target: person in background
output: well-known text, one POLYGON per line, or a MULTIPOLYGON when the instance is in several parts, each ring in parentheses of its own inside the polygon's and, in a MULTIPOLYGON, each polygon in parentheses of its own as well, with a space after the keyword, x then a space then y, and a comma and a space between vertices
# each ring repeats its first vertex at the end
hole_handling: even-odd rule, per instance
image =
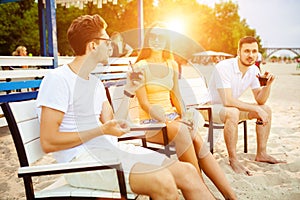
MULTIPOLYGON (((204 126, 200 122, 202 118, 198 111, 194 112, 195 116, 193 123, 195 126, 191 128, 184 121, 185 110, 178 86, 178 78, 179 70, 170 48, 170 39, 165 25, 161 23, 154 23, 147 31, 145 35, 144 44, 134 66, 134 71, 140 71, 144 74, 145 80, 143 86, 136 91, 136 95, 139 103, 140 124, 162 122, 166 123, 168 137, 170 141, 175 143, 176 153, 179 160, 193 164, 198 173, 197 177, 203 181, 201 170, 208 176, 226 199, 237 199, 232 189, 219 165, 209 151, 199 132, 200 128, 204 126), (199 127, 196 126, 200 123, 199 127)), ((147 141, 156 143, 163 144, 163 136, 161 131, 159 132, 148 132, 146 135, 147 141)))
MULTIPOLYGON (((185 199, 190 200, 202 199, 209 200, 214 198, 205 185, 198 177, 196 169, 191 164, 168 158, 163 154, 132 144, 118 142, 118 137, 130 131, 129 123, 124 120, 128 115, 129 100, 143 81, 143 75, 138 76, 140 80, 133 81, 129 76, 133 73, 129 72, 125 86, 123 99, 118 111, 114 114, 107 98, 103 83, 95 76, 90 73, 99 62, 104 64, 108 62, 111 41, 106 31, 107 23, 98 15, 83 15, 72 21, 67 33, 68 40, 76 56, 72 62, 52 70, 44 78, 41 84, 37 100, 38 115, 40 120, 40 134, 41 146, 46 153, 52 152, 58 162, 78 162, 97 161, 102 163, 121 162, 124 172, 127 191, 150 196, 153 200, 160 199, 179 199, 178 189, 180 189, 185 199)), ((115 170, 106 170, 65 175, 66 181, 74 187, 79 187, 113 191, 118 191, 118 185, 115 170)))
POLYGON ((273 164, 281 162, 268 154, 267 153, 267 143, 271 128, 272 114, 271 108, 265 104, 267 100, 268 100, 273 82, 276 78, 273 74, 266 72, 260 76, 268 79, 265 86, 261 86, 258 78, 259 70, 255 64, 258 54, 258 41, 253 37, 247 36, 239 40, 236 58, 227 59, 219 62, 212 73, 209 85, 209 90, 211 94, 212 101, 213 119, 215 123, 224 123, 224 137, 229 157, 229 162, 232 169, 237 173, 243 173, 247 175, 251 175, 250 171, 239 162, 236 151, 236 147, 238 138, 238 123, 240 120, 257 119, 256 125, 257 147, 255 161, 273 164), (250 87, 257 103, 250 103, 240 100, 239 97, 250 87))
POLYGON ((125 42, 122 36, 119 32, 116 31, 112 33, 111 36, 113 51, 111 56, 114 57, 127 57, 131 55, 133 51, 133 48, 125 42))
POLYGON ((262 55, 259 51, 257 54, 257 58, 255 62, 255 64, 259 69, 260 72, 261 70, 260 66, 262 62, 263 57, 262 59, 262 55))
MULTIPOLYGON (((12 56, 27 56, 27 48, 24 46, 18 46, 14 52, 13 51, 12 56)), ((26 69, 29 67, 27 66, 22 66, 20 67, 26 69)))

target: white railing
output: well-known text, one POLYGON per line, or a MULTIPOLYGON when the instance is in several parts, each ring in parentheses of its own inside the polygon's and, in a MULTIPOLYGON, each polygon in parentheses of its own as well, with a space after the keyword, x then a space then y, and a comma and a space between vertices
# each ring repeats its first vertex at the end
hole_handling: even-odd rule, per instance
MULTIPOLYGON (((29 69, 16 68, 16 70, 0 70, 0 81, 6 81, 7 79, 11 79, 11 81, 15 81, 33 79, 36 77, 42 77, 46 75, 51 69, 36 69, 33 67, 42 66, 53 66, 53 57, 42 57, 34 56, 30 57, 20 56, 0 56, 0 66, 30 66, 29 69)), ((119 76, 123 76, 122 74, 118 74, 114 75, 108 72, 118 72, 123 71, 123 72, 128 70, 129 61, 134 63, 137 57, 133 57, 115 58, 114 57, 109 59, 109 63, 106 67, 100 64, 96 67, 92 73, 98 75, 99 79, 103 79, 106 80, 115 78, 119 76)), ((58 66, 71 62, 75 57, 58 56, 58 66)), ((2 117, 2 111, 0 108, 0 127, 7 125, 6 121, 4 117, 2 117)))
MULTIPOLYGON (((26 56, 0 56, 0 66, 52 66, 54 58, 52 57, 30 56, 32 57, 26 56)), ((112 65, 121 65, 128 64, 129 60, 133 63, 136 59, 136 57, 124 57, 120 58, 112 57, 113 58, 109 58, 109 64, 112 65)), ((59 56, 58 59, 58 64, 59 66, 70 62, 74 59, 74 57, 68 56, 59 56)))
MULTIPOLYGON (((2 70, 0 73, 0 80, 5 80, 9 78, 14 79, 25 79, 44 76, 50 69, 37 69, 31 68, 32 67, 41 66, 49 66, 53 65, 53 57, 39 57, 35 56, 31 57, 19 56, 0 56, 0 66, 31 66, 31 67, 28 69, 16 68, 16 70, 2 70)), ((98 65, 92 73, 99 74, 104 72, 125 71, 124 67, 128 66, 130 60, 133 64, 137 57, 131 57, 117 58, 113 57, 109 59, 109 63, 106 67, 99 63, 98 65)), ((75 57, 59 56, 58 61, 59 66, 71 62, 75 57)))

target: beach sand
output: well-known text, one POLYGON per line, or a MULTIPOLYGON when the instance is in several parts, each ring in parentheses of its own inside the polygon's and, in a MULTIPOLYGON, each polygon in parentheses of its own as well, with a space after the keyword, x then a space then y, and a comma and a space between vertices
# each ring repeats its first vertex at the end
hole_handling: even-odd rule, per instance
MULTIPOLYGON (((239 158, 246 167, 251 170, 253 176, 238 175, 233 172, 228 164, 228 158, 226 148, 223 137, 222 130, 218 132, 219 136, 215 135, 217 141, 214 147, 214 156, 220 164, 232 186, 240 199, 257 200, 277 199, 284 200, 293 200, 300 199, 300 107, 300 70, 296 71, 296 64, 288 64, 268 63, 262 66, 262 72, 267 71, 271 72, 277 77, 273 84, 271 93, 267 103, 272 109, 273 115, 271 132, 269 137, 267 149, 268 153, 278 159, 287 161, 287 163, 274 165, 265 163, 255 162, 256 144, 255 121, 248 121, 248 153, 243 153, 243 133, 242 126, 239 126, 239 138, 237 149, 239 158)), ((201 66, 199 69, 208 80, 212 67, 201 66)), ((251 90, 248 90, 242 97, 243 101, 254 102, 251 90)), ((206 179, 211 189, 217 197, 222 198, 212 184, 206 179)))
MULTIPOLYGON (((243 153, 243 141, 242 130, 239 130, 239 139, 237 147, 238 156, 243 164, 251 170, 253 176, 247 176, 234 173, 228 164, 228 157, 222 134, 222 131, 216 131, 215 137, 214 156, 217 160, 224 171, 228 179, 235 191, 239 199, 256 200, 270 200, 295 200, 300 199, 300 113, 300 70, 296 71, 296 64, 288 64, 268 63, 262 66, 263 71, 268 70, 276 75, 276 79, 272 87, 271 95, 267 103, 273 109, 273 123, 268 144, 268 153, 279 159, 287 161, 287 163, 273 165, 254 161, 256 146, 255 125, 254 121, 248 121, 248 153, 243 153)), ((17 171, 19 164, 10 133, 6 126, 0 129, 0 163, 1 167, 0 180, 0 199, 25 199, 23 184, 23 180, 17 177, 17 171)), ((52 178, 46 177, 38 177, 33 180, 37 188, 42 188, 51 182, 52 178)), ((204 176, 206 182, 209 188, 217 198, 223 199, 222 196, 210 181, 204 176)), ((211 71, 212 66, 198 66, 200 70, 208 79, 211 71)), ((253 101, 251 92, 247 91, 242 98, 247 101, 253 101)), ((40 163, 54 162, 52 156, 46 156, 40 163)), ((145 197, 139 197, 139 199, 149 199, 145 197)))

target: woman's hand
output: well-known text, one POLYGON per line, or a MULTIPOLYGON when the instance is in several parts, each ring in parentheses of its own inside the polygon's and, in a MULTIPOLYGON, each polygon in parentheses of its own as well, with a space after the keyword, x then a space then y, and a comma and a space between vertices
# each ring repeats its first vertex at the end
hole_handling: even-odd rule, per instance
POLYGON ((166 121, 165 113, 163 107, 159 105, 152 105, 150 108, 149 113, 151 117, 152 118, 158 120, 160 122, 161 122, 165 123, 166 121))
POLYGON ((124 89, 129 92, 129 93, 134 94, 136 90, 140 88, 144 83, 144 75, 142 71, 143 70, 137 69, 133 72, 134 71, 128 71, 127 73, 127 77, 126 84, 124 89))
POLYGON ((102 134, 104 134, 116 136, 118 137, 123 135, 124 134, 129 132, 130 130, 130 128, 128 122, 124 120, 109 120, 101 126, 101 130, 102 134))

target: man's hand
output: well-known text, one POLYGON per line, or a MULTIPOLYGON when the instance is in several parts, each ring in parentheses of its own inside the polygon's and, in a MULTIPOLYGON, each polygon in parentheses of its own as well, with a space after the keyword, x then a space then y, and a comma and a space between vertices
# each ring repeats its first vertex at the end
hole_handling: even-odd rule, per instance
POLYGON ((104 134, 116 136, 118 137, 123 135, 124 134, 129 132, 130 130, 130 128, 128 122, 124 120, 109 120, 101 126, 102 133, 104 134))
POLYGON ((268 79, 266 85, 266 86, 270 86, 275 79, 275 76, 272 74, 268 72, 266 72, 261 76, 267 78, 268 79))
POLYGON ((265 103, 269 97, 270 93, 271 87, 272 84, 275 79, 275 76, 272 74, 268 72, 266 72, 260 77, 264 77, 268 79, 266 82, 265 86, 261 87, 261 88, 256 90, 252 90, 256 101, 259 105, 261 105, 265 104, 265 103))
POLYGON ((266 125, 268 122, 269 118, 268 113, 258 106, 257 114, 258 114, 260 122, 261 121, 262 121, 262 125, 266 125))

